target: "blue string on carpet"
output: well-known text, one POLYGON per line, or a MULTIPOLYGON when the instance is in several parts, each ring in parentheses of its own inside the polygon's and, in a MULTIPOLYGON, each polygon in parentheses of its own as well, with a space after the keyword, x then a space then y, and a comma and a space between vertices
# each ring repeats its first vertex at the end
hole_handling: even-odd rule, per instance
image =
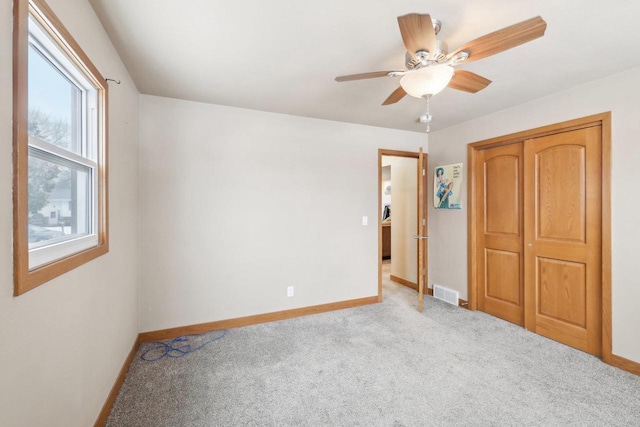
POLYGON ((168 342, 161 341, 144 343, 140 346, 140 350, 145 349, 141 356, 141 359, 150 362, 156 361, 165 357, 176 358, 181 358, 188 354, 196 351, 213 342, 220 340, 227 334, 228 330, 219 330, 197 334, 193 334, 176 337, 168 342), (203 336, 214 332, 219 334, 194 348, 188 341, 189 339, 203 336))

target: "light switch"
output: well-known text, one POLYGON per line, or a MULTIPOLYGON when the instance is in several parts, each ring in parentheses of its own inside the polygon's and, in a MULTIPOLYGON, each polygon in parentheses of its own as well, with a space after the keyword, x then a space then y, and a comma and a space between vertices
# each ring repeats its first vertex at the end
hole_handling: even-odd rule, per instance
POLYGON ((362 219, 362 224, 363 226, 367 226, 368 224, 368 218, 367 216, 363 216, 362 219))

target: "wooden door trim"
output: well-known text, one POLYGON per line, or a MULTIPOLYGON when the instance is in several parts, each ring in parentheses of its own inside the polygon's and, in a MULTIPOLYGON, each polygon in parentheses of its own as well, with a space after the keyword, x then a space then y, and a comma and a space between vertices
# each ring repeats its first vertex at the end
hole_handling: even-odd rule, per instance
POLYGON ((477 172, 475 167, 476 155, 478 151, 505 145, 522 142, 529 139, 597 126, 601 126, 601 159, 602 163, 601 176, 602 201, 601 220, 601 254, 602 268, 601 275, 602 297, 601 305, 602 315, 602 360, 606 363, 616 366, 615 359, 612 353, 611 249, 611 111, 589 116, 528 130, 471 143, 467 146, 467 156, 468 178, 467 193, 468 213, 467 217, 468 243, 468 297, 470 310, 477 310, 477 294, 478 290, 476 265, 477 261, 476 254, 477 241, 476 236, 476 193, 475 189, 477 172))
MULTIPOLYGON (((416 226, 417 236, 428 236, 427 212, 428 208, 427 203, 427 178, 426 174, 427 166, 427 155, 420 147, 417 168, 417 222, 416 226)), ((425 260, 427 256, 428 247, 427 240, 422 239, 418 239, 417 244, 418 248, 417 252, 418 256, 417 268, 418 296, 418 311, 423 312, 423 302, 425 283, 427 279, 427 265, 425 265, 425 260)))
POLYGON ((382 206, 382 157, 385 156, 398 157, 413 158, 418 159, 420 153, 414 152, 386 149, 378 149, 378 210, 377 220, 378 228, 378 302, 382 302, 382 206))

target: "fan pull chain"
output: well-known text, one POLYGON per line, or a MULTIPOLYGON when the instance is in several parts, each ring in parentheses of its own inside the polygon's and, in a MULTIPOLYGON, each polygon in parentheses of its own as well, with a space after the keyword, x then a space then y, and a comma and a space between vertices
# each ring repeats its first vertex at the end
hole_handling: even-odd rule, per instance
POLYGON ((420 117, 420 121, 423 123, 426 123, 426 133, 430 133, 430 123, 432 119, 432 117, 430 113, 430 101, 431 95, 426 95, 422 96, 426 99, 426 110, 425 114, 420 117))

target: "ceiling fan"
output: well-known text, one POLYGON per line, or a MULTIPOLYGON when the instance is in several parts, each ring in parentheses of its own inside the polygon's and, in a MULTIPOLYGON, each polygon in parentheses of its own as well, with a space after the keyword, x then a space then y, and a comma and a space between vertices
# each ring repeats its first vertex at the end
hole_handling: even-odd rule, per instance
POLYGON ((489 85, 491 81, 473 72, 462 70, 454 70, 454 66, 482 59, 512 48, 543 36, 546 29, 546 22, 539 16, 485 35, 467 43, 450 53, 447 44, 436 37, 441 27, 441 22, 427 14, 413 13, 397 17, 403 42, 407 50, 404 70, 377 71, 336 77, 336 81, 340 82, 389 76, 394 77, 401 77, 400 85, 381 105, 388 105, 398 102, 407 94, 420 98, 428 98, 447 87, 475 94, 489 85))

